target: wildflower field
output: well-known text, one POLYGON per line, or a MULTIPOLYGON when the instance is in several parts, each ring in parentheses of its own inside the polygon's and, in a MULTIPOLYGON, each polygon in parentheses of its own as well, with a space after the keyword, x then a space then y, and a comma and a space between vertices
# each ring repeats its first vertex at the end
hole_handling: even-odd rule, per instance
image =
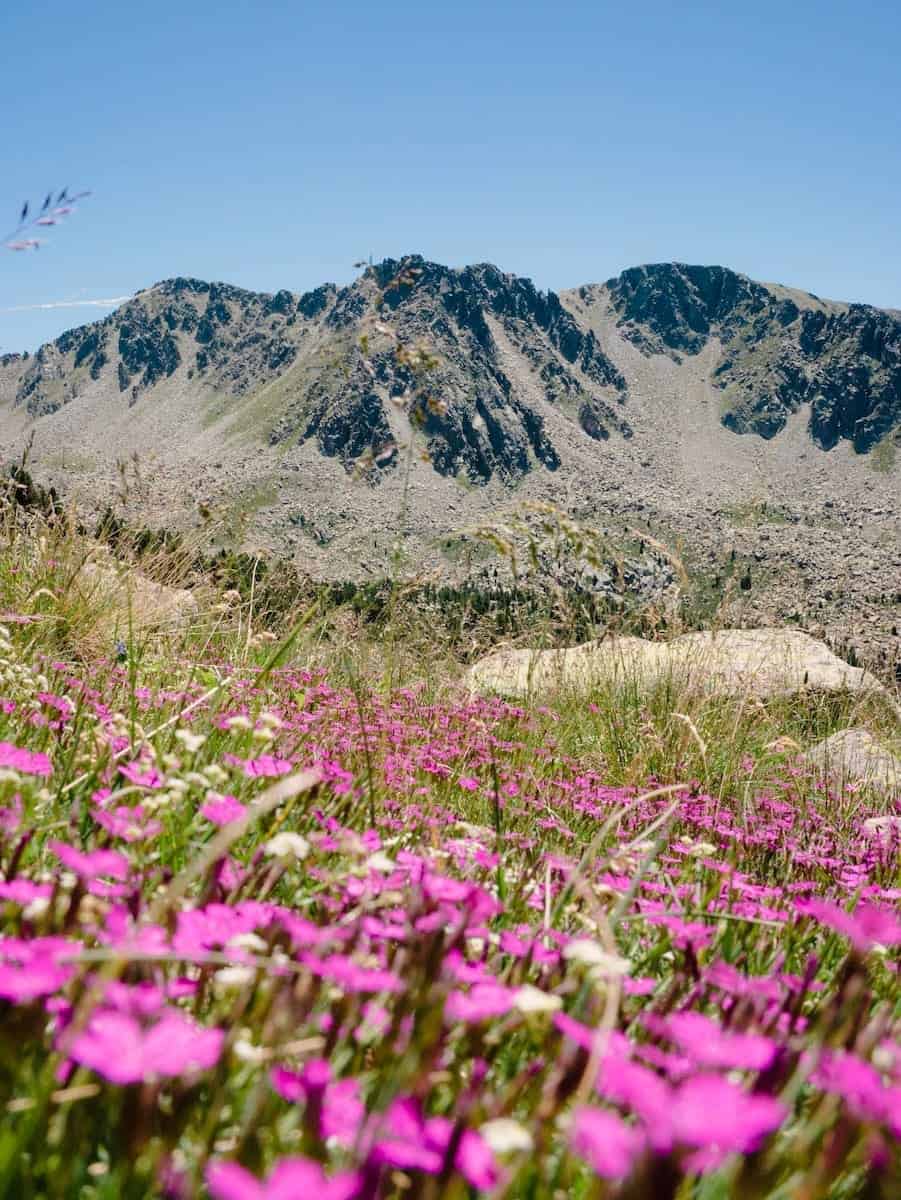
POLYGON ((519 707, 446 687, 428 663, 405 687, 350 667, 346 648, 297 636, 271 643, 252 634, 247 615, 214 603, 192 631, 169 641, 109 627, 106 640, 78 635, 106 619, 71 601, 73 546, 19 530, 0 545, 0 1198, 212 1197, 216 1200, 373 1200, 377 1197, 700 1197, 896 1197, 901 1191, 901 1067, 899 826, 878 796, 831 793, 796 762, 801 735, 838 727, 848 714, 836 703, 808 709, 686 705, 673 695, 564 697, 558 707, 519 707))

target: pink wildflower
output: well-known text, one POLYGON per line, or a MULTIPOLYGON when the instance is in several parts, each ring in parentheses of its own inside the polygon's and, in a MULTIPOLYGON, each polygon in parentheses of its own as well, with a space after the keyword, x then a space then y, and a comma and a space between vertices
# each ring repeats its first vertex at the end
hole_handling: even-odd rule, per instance
POLYGON ((747 1153, 757 1148, 764 1138, 778 1127, 786 1117, 786 1108, 778 1099, 767 1095, 751 1095, 738 1086, 718 1076, 698 1075, 686 1081, 677 1089, 671 1115, 672 1128, 677 1142, 718 1153, 747 1153))
MULTIPOLYGON (((408 1170, 419 1170, 436 1175, 442 1170, 454 1130, 454 1122, 443 1117, 423 1118, 417 1102, 410 1098, 402 1098, 393 1103, 384 1118, 384 1130, 373 1149, 375 1162, 408 1170)), ((460 1139, 453 1165, 473 1188, 487 1190, 497 1185, 500 1175, 490 1148, 478 1132, 466 1129, 460 1139)))
POLYGON ((17 878, 7 882, 0 882, 0 900, 7 900, 24 906, 36 899, 48 899, 52 894, 52 884, 36 884, 29 880, 21 878, 17 878))
POLYGON ((901 1123, 901 1113, 895 1106, 897 1102, 897 1092, 886 1088, 878 1071, 870 1064, 848 1052, 825 1052, 811 1077, 811 1082, 821 1089, 841 1096, 855 1115, 864 1120, 888 1120, 893 1108, 898 1115, 895 1119, 901 1123))
POLYGON ((296 1103, 316 1095, 321 1098, 320 1135, 323 1139, 332 1138, 347 1149, 352 1146, 365 1114, 358 1081, 352 1078, 336 1081, 330 1080, 331 1070, 327 1061, 313 1059, 299 1074, 282 1067, 275 1067, 270 1074, 270 1080, 275 1091, 289 1102, 296 1103))
POLYGON ((853 913, 849 913, 834 904, 816 898, 796 904, 798 911, 815 919, 847 937, 856 950, 865 953, 876 943, 890 946, 901 944, 901 920, 889 910, 863 903, 859 904, 853 913))
POLYGON ((84 879, 93 880, 102 876, 123 880, 127 878, 129 867, 128 859, 120 852, 109 850, 97 850, 90 852, 83 852, 64 843, 53 841, 48 847, 64 865, 84 879))
POLYGON ((133 808, 126 806, 119 806, 111 810, 96 808, 92 810, 93 819, 112 836, 130 843, 153 838, 161 832, 162 826, 160 822, 150 819, 144 808, 140 805, 133 808))
POLYGON ((218 1160, 209 1163, 205 1173, 206 1183, 213 1200, 292 1200, 309 1197, 319 1200, 352 1200, 359 1192, 359 1175, 355 1172, 341 1172, 329 1179, 319 1164, 306 1158, 292 1157, 279 1161, 266 1180, 262 1182, 237 1163, 218 1160))
POLYGON ((134 785, 154 790, 162 787, 164 783, 163 777, 153 766, 149 766, 138 759, 128 764, 120 765, 119 770, 120 774, 134 785))
POLYGON ((647 1018, 645 1022, 654 1033, 662 1034, 674 1042, 699 1065, 727 1069, 731 1068, 757 1070, 766 1069, 772 1062, 776 1053, 776 1045, 770 1038, 760 1035, 730 1032, 722 1029, 716 1022, 699 1012, 686 1011, 676 1013, 665 1019, 652 1020, 647 1018))
POLYGON ((60 961, 64 955, 78 949, 78 943, 71 943, 60 937, 46 937, 27 940, 14 938, 0 938, 0 998, 16 1003, 26 1003, 43 996, 51 995, 66 984, 74 972, 74 968, 60 961))
POLYGON ((247 807, 239 802, 234 796, 226 795, 220 799, 208 801, 200 808, 201 815, 217 826, 223 826, 240 819, 247 813, 247 807))
POLYGON ((612 1180, 624 1178, 630 1172, 637 1157, 644 1147, 645 1140, 640 1131, 628 1125, 615 1114, 592 1107, 581 1107, 573 1115, 570 1130, 570 1143, 574 1152, 587 1161, 601 1177, 612 1180))
POLYGON ((251 778, 260 777, 276 777, 289 774, 293 767, 289 761, 277 758, 271 755, 262 755, 254 759, 243 760, 235 756, 227 755, 225 759, 233 765, 240 766, 246 776, 251 778))
POLYGON ((302 961, 313 973, 336 983, 346 991, 354 993, 399 992, 405 990, 405 984, 399 976, 386 969, 363 967, 347 956, 336 954, 323 958, 307 954, 302 956, 302 961))
POLYGON ((218 1029, 204 1029, 195 1025, 175 1010, 169 1010, 146 1031, 133 1016, 110 1010, 102 1010, 94 1013, 87 1027, 74 1041, 69 1049, 70 1058, 92 1069, 113 1083, 128 1084, 159 1076, 178 1076, 191 1071, 209 1069, 218 1061, 225 1033, 218 1029))
POLYGON ((445 1016, 452 1021, 477 1022, 496 1016, 501 1016, 511 1011, 516 994, 515 990, 496 983, 478 983, 467 992, 454 990, 448 997, 445 1007, 445 1016))
POLYGON ((49 777, 52 773, 52 766, 50 760, 46 754, 39 752, 33 752, 6 742, 0 742, 0 768, 10 768, 23 774, 44 777, 49 777))

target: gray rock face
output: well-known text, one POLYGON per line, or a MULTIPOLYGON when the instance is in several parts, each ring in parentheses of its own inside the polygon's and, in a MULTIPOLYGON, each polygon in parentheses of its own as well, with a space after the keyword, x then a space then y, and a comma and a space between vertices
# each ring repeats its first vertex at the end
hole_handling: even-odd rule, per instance
POLYGON ((850 440, 858 452, 866 452, 901 425, 901 322, 896 314, 859 304, 827 304, 812 295, 761 285, 725 268, 663 264, 630 269, 606 284, 622 330, 644 353, 698 354, 714 336, 722 343, 723 355, 714 376, 723 393, 723 423, 736 433, 754 433, 768 439, 782 431, 790 415, 809 403, 809 432, 816 445, 829 450, 841 440, 850 440))
MULTIPOLYGON (((411 416, 423 432, 432 465, 440 474, 513 483, 535 468, 556 471, 562 458, 536 397, 557 409, 594 441, 631 436, 628 380, 602 349, 595 334, 554 295, 486 263, 453 270, 414 256, 375 265, 348 288, 326 285, 300 297, 284 290, 270 296, 223 284, 176 277, 144 291, 102 321, 68 332, 28 360, 7 355, 0 368, 15 375, 15 399, 33 416, 52 414, 112 369, 120 392, 132 403, 184 366, 198 392, 205 387, 234 396, 246 396, 286 377, 298 363, 268 437, 273 445, 316 440, 320 452, 350 465, 366 449, 378 456, 391 441, 388 404, 402 402, 416 382, 409 366, 397 360, 396 344, 427 343, 437 362, 411 416), (358 343, 376 298, 397 342, 374 338, 365 356, 358 343)), ((725 268, 664 264, 630 269, 593 292, 610 305, 619 331, 647 355, 696 356, 715 338, 723 347, 713 380, 722 393, 723 422, 730 430, 773 438, 802 405, 810 405, 809 431, 816 444, 827 449, 846 439, 863 452, 901 428, 901 322, 895 314, 861 305, 826 304, 811 296, 759 284, 725 268)), ((382 468, 395 462, 386 452, 382 468)))
POLYGON ((388 409, 416 392, 415 408, 407 414, 422 433, 433 469, 443 475, 462 475, 478 485, 496 477, 511 484, 536 467, 554 471, 561 461, 539 410, 507 374, 495 336, 499 329, 546 402, 559 406, 594 440, 631 433, 623 408, 626 381, 600 349, 593 333, 582 329, 553 293, 540 292, 529 282, 485 264, 454 271, 414 256, 401 261, 385 260, 347 289, 326 285, 299 298, 284 290, 270 297, 227 285, 180 278, 166 281, 141 293, 105 320, 68 333, 40 351, 20 373, 15 398, 33 416, 49 414, 75 398, 112 363, 119 389, 133 402, 184 365, 197 392, 207 388, 238 397, 267 387, 299 365, 267 436, 272 446, 315 441, 322 455, 339 458, 349 470, 368 451, 382 471, 396 465, 388 409), (436 362, 423 388, 396 348, 426 342, 436 362), (395 340, 373 337, 364 352, 359 342, 377 299, 395 340))
POLYGON ((471 691, 514 697, 563 691, 584 693, 601 686, 626 685, 645 691, 671 679, 678 688, 704 693, 765 699, 805 692, 884 692, 879 682, 863 669, 852 667, 833 654, 826 645, 799 631, 783 629, 732 630, 686 634, 669 642, 652 642, 632 637, 615 637, 562 650, 503 650, 482 659, 469 670, 466 681, 471 691))

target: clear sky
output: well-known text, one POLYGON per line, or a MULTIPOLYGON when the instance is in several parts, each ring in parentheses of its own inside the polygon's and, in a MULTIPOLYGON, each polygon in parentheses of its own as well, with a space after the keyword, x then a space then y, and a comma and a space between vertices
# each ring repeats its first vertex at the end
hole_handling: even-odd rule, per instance
POLYGON ((0 94, 6 127, 0 199, 11 227, 25 198, 40 202, 49 187, 91 188, 94 194, 37 253, 0 255, 0 349, 27 349, 107 311, 101 307, 28 307, 120 297, 173 274, 219 279, 262 290, 306 290, 325 281, 348 282, 355 259, 417 252, 452 265, 489 260, 553 289, 602 280, 637 262, 672 260, 726 264, 757 278, 804 287, 825 296, 901 307, 901 9, 896 0, 722 0, 718 3, 671 0, 516 0, 245 1, 157 0, 153 3, 47 1, 6 6, 0 54, 0 94))

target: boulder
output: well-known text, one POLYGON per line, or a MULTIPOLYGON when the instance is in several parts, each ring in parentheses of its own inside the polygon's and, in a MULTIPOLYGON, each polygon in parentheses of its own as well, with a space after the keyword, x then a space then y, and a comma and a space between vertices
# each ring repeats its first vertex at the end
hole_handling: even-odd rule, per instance
POLYGON ((112 636, 127 640, 130 629, 136 632, 183 628, 196 618, 198 607, 196 599, 190 591, 159 584, 134 569, 125 569, 106 562, 88 561, 81 569, 75 581, 75 587, 93 604, 100 604, 108 609, 110 632, 112 636))
POLYGON ((465 680, 472 693, 494 693, 511 698, 563 690, 582 692, 610 683, 646 691, 669 679, 679 687, 715 694, 733 696, 748 695, 766 699, 807 690, 823 692, 886 692, 877 679, 864 669, 853 667, 832 653, 825 644, 800 631, 780 628, 747 630, 731 629, 690 633, 666 642, 652 642, 636 637, 616 636, 562 650, 506 649, 493 653, 471 666, 465 680))
POLYGON ((880 744, 870 732, 863 728, 849 728, 833 734, 808 750, 803 758, 832 789, 839 790, 850 784, 872 788, 889 795, 901 797, 901 760, 880 744))

